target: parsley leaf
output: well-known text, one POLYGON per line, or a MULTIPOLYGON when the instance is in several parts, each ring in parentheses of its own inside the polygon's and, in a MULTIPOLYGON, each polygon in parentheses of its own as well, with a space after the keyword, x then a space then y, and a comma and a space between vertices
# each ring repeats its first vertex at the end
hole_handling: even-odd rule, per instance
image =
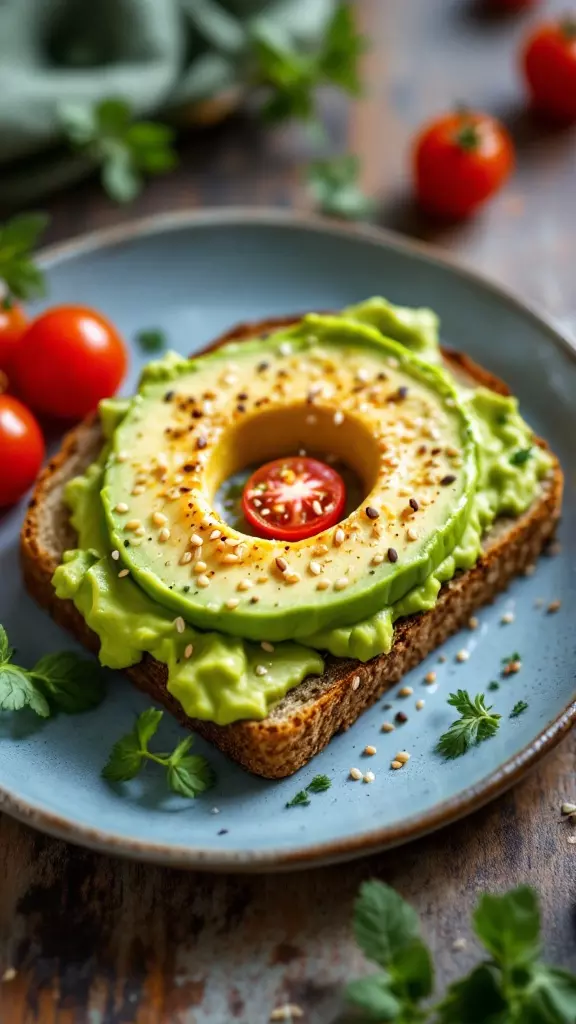
POLYGON ((532 448, 531 447, 524 449, 519 449, 513 453, 509 460, 512 465, 517 466, 521 466, 525 464, 532 455, 532 448))
POLYGON ((376 210, 376 202, 364 194, 358 183, 360 163, 357 157, 350 153, 333 159, 315 161, 309 166, 307 174, 309 188, 315 203, 322 212, 346 219, 361 220, 370 218, 376 210))
POLYGON ((506 667, 512 663, 521 661, 521 655, 517 652, 515 652, 510 655, 503 657, 501 660, 502 665, 506 667))
POLYGON ((101 670, 97 662, 79 656, 73 652, 61 652, 44 656, 28 674, 50 702, 59 710, 72 714, 93 709, 101 703, 105 695, 105 684, 101 670))
POLYGON ((311 781, 306 788, 309 792, 316 793, 320 793, 328 790, 332 785, 330 778, 326 775, 316 775, 311 781))
POLYGON ((8 292, 8 303, 13 295, 19 299, 27 300, 45 295, 46 289, 44 274, 34 263, 31 257, 31 252, 49 221, 48 215, 31 213, 14 216, 0 228, 0 278, 4 283, 8 292))
POLYGON ((295 795, 290 801, 285 804, 286 808, 291 808, 297 806, 309 806, 311 802, 308 794, 306 790, 301 790, 295 794, 295 795))
POLYGON ((452 724, 446 733, 441 736, 437 745, 437 751, 448 759, 459 757, 471 747, 493 736, 499 727, 500 714, 490 714, 492 707, 486 707, 484 695, 480 694, 473 698, 465 691, 459 689, 456 694, 451 694, 447 703, 456 708, 461 717, 452 724))
POLYGON ((132 201, 141 190, 145 176, 161 174, 174 168, 178 160, 173 146, 174 133, 168 126, 150 121, 133 121, 131 109, 126 101, 117 97, 109 97, 92 106, 75 103, 63 104, 60 109, 62 124, 72 146, 84 152, 100 166, 102 183, 109 196, 117 202, 124 203, 132 201))
POLYGON ((495 691, 499 690, 500 686, 499 682, 495 681, 491 681, 488 685, 488 690, 491 691, 495 691))
POLYGON ((165 712, 154 708, 149 708, 138 716, 131 732, 122 737, 114 744, 108 760, 102 771, 102 776, 109 781, 114 782, 128 781, 137 775, 147 760, 153 761, 166 768, 166 781, 171 791, 188 798, 193 798, 214 785, 215 776, 206 759, 198 755, 188 755, 188 751, 192 745, 194 737, 189 735, 179 743, 171 754, 154 753, 149 750, 149 742, 156 733, 165 712))
POLYGON ((510 718, 513 718, 517 717, 525 711, 528 707, 528 703, 524 701, 520 700, 514 706, 510 714, 510 718))
POLYGON ((160 328, 150 328, 148 329, 143 329, 137 333, 136 340, 142 350, 146 352, 156 352, 162 350, 166 345, 166 335, 160 328))
POLYGON ((7 711, 18 711, 25 707, 29 707, 38 715, 45 718, 50 716, 50 709, 47 701, 43 694, 34 684, 27 672, 23 669, 11 664, 5 663, 0 668, 0 710, 7 711))

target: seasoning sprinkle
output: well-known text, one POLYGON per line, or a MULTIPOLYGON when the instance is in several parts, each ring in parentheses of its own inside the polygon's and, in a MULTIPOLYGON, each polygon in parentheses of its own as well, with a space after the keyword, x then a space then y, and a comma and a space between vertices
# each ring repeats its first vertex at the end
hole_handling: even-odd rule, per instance
POLYGON ((456 481, 456 476, 453 474, 446 474, 440 481, 441 486, 448 486, 456 481))
POLYGON ((127 569, 122 569, 118 574, 118 578, 123 578, 129 575, 129 570, 127 569))
POLYGON ((309 565, 309 571, 314 575, 320 575, 322 571, 322 567, 319 563, 315 561, 311 561, 309 565))
POLYGON ((375 566, 380 565, 384 560, 384 556, 380 553, 378 553, 373 556, 371 560, 371 564, 375 566))
POLYGON ((334 586, 334 590, 340 591, 344 589, 348 586, 349 582, 348 577, 341 577, 335 581, 334 586))
POLYGON ((189 644, 185 647, 184 654, 185 659, 189 659, 192 655, 194 650, 193 644, 189 644))
POLYGON ((379 518, 379 511, 372 506, 367 506, 365 510, 366 515, 369 519, 374 520, 379 518))
POLYGON ((194 571, 196 574, 200 573, 204 573, 207 569, 207 563, 203 561, 199 560, 194 564, 194 571))
POLYGON ((431 684, 435 682, 437 678, 437 673, 434 671, 429 671, 426 675, 424 680, 426 684, 431 684))
POLYGON ((403 764, 407 763, 410 759, 411 755, 406 751, 402 751, 396 754, 396 760, 403 764))
POLYGON ((280 556, 275 558, 275 563, 278 569, 283 573, 287 570, 288 566, 287 561, 282 557, 280 556))
POLYGON ((333 421, 336 426, 341 425, 344 421, 344 413, 339 410, 334 413, 333 421))
POLYGON ((418 511, 419 509, 419 504, 418 502, 415 498, 411 497, 409 501, 409 504, 413 511, 418 511))
POLYGON ((392 723, 386 721, 382 724, 381 728, 381 732, 388 733, 394 731, 395 727, 392 723))
POLYGON ((120 552, 116 549, 111 552, 111 556, 113 560, 117 561, 120 557, 120 552))
POLYGON ((502 624, 512 624, 515 620, 515 615, 510 611, 505 613, 501 616, 501 620, 500 620, 502 624))
POLYGON ((367 771, 363 776, 363 781, 366 783, 371 783, 375 781, 375 774, 371 771, 367 771))
POLYGON ((275 649, 274 645, 271 643, 267 641, 262 641, 260 645, 262 649, 268 653, 273 653, 275 649))
POLYGON ((425 701, 422 699, 418 699, 415 704, 416 710, 421 710, 423 709, 425 705, 425 701))
POLYGON ((115 511, 120 514, 123 514, 128 512, 129 506, 124 502, 118 502, 115 507, 115 511))
POLYGON ((364 753, 368 756, 372 756, 376 754, 377 753, 377 749, 375 746, 371 745, 367 745, 365 748, 364 753))
POLYGON ((234 610, 238 607, 240 603, 239 599, 235 598, 231 598, 226 601, 226 607, 230 610, 234 610))
POLYGON ((402 686, 398 692, 398 696, 403 698, 408 697, 413 695, 413 688, 409 686, 402 686))
POLYGON ((323 591, 328 589, 331 585, 331 581, 325 578, 319 580, 316 586, 316 590, 323 591))
POLYGON ((209 538, 209 540, 212 541, 219 539, 221 536, 221 532, 219 529, 215 529, 210 533, 209 538))
POLYGON ((156 526, 161 526, 165 525, 167 521, 167 517, 162 513, 157 511, 152 514, 152 523, 156 526))
POLYGON ((415 541, 418 539, 418 535, 416 530, 411 527, 406 530, 406 535, 409 541, 415 541))
POLYGON ((334 534, 333 541, 335 546, 341 546, 345 539, 345 534, 342 528, 337 528, 334 534))
POLYGON ((197 577, 197 585, 203 588, 209 587, 210 583, 208 576, 202 574, 197 577))
POLYGON ((358 690, 359 687, 361 682, 361 679, 359 675, 355 675, 353 678, 352 683, 352 690, 354 691, 358 690))
POLYGON ((479 625, 479 621, 477 617, 473 616, 468 620, 468 628, 473 631, 477 629, 479 625))
POLYGON ((389 547, 387 553, 389 562, 394 563, 398 562, 398 554, 395 548, 389 547))
POLYGON ((159 531, 158 536, 158 541, 162 543, 167 541, 171 535, 170 531, 166 526, 159 531))
POLYGON ((394 759, 391 763, 391 768, 394 770, 398 770, 402 768, 403 767, 402 763, 394 759))
POLYGON ((400 724, 405 724, 408 720, 408 716, 402 711, 398 711, 395 717, 395 720, 400 724))
POLYGON ((469 650, 462 649, 457 652, 456 656, 456 660, 461 663, 465 662, 469 660, 470 654, 469 650))
POLYGON ((352 767, 349 772, 350 778, 355 781, 359 781, 363 778, 363 774, 358 768, 352 767))
POLYGON ((203 539, 199 534, 193 533, 190 538, 190 543, 195 547, 201 547, 203 543, 203 539))
POLYGON ((185 551, 181 557, 180 560, 180 564, 183 565, 188 564, 191 560, 192 562, 192 553, 189 551, 185 551))
POLYGON ((264 665, 260 664, 256 665, 256 666, 254 670, 256 675, 260 677, 261 677, 267 674, 268 670, 264 665))
POLYGON ((561 601, 557 599, 553 601, 548 605, 547 609, 547 613, 552 614, 556 613, 560 609, 561 605, 561 601))

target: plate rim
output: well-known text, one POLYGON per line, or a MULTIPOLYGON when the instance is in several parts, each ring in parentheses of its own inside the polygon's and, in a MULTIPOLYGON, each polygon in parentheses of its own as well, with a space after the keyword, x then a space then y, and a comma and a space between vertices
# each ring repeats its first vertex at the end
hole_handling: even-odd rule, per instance
MULTIPOLYGON (((238 871, 247 872, 291 870, 336 863, 388 849, 419 838, 480 808, 515 784, 568 733, 576 721, 576 700, 571 700, 563 711, 557 716, 525 747, 476 783, 450 798, 434 805, 429 811, 409 817, 397 825, 379 827, 345 838, 281 849, 250 851, 221 850, 134 839, 86 825, 47 810, 40 803, 22 799, 0 783, 0 809, 20 821, 58 838, 104 853, 175 867, 215 871, 238 871)), ((350 224, 306 213, 263 207, 231 206, 226 207, 171 211, 127 221, 119 225, 90 232, 42 249, 38 255, 39 265, 49 268, 71 258, 145 236, 203 226, 224 225, 236 226, 259 224, 357 239, 423 259, 429 263, 439 265, 485 289, 533 320, 555 345, 576 362, 576 349, 566 333, 547 315, 509 289, 442 249, 428 243, 407 238, 387 229, 370 225, 350 224)))

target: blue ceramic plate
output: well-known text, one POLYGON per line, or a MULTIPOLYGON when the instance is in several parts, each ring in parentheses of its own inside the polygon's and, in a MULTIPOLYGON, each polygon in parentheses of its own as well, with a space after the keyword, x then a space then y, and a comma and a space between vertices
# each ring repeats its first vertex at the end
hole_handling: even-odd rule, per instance
MULTIPOLYGON (((94 235, 45 253, 52 303, 81 302, 101 308, 130 340, 141 327, 160 326, 180 353, 194 352, 236 321, 312 309, 337 308, 377 293, 406 305, 429 304, 441 314, 443 341, 467 352, 512 385, 530 422, 551 444, 563 462, 567 482, 561 556, 542 558, 534 577, 518 579, 494 606, 479 611, 480 628, 457 635, 444 647, 445 663, 435 654, 404 680, 415 690, 412 698, 389 697, 394 707, 385 712, 382 700, 295 777, 277 783, 251 777, 198 739, 196 748, 209 756, 217 771, 218 787, 195 803, 167 795, 155 770, 124 787, 112 788, 99 775, 112 743, 148 704, 121 675, 111 675, 108 699, 95 713, 32 723, 25 715, 0 718, 0 804, 11 814, 43 830, 95 848, 149 860, 196 867, 263 870, 343 859, 406 841, 465 814, 500 793, 561 738, 575 718, 576 637, 572 611, 576 602, 576 404, 576 356, 552 327, 511 296, 431 251, 379 232, 341 227, 273 212, 230 210, 165 217, 94 235), (504 719, 497 735, 455 762, 444 763, 434 752, 435 742, 454 716, 445 699, 458 686, 477 692, 498 676, 502 658, 516 650, 522 654, 523 669, 489 696, 504 719), (330 791, 313 797, 313 807, 286 809, 285 803, 319 771, 334 781, 330 791), (409 716, 408 724, 388 735, 379 727, 401 707, 409 716), (352 765, 375 771, 374 784, 354 783, 347 776, 352 765), (408 767, 391 772, 390 759, 404 747, 413 753, 408 767), (521 698, 530 706, 519 718, 508 718, 514 703, 521 698), (456 663, 455 653, 464 646, 471 652, 468 663, 456 663), (549 601, 562 599, 558 614, 545 614, 549 601), (424 674, 437 671, 437 686, 425 687, 424 674), (374 758, 361 756, 367 742, 378 747, 374 758), (515 622, 503 626, 501 617, 513 609, 515 622), (415 711, 416 699, 425 698, 425 708, 415 711)), ((25 594, 18 566, 18 535, 24 508, 18 506, 0 520, 0 616, 24 664, 72 643, 25 594)), ((172 744, 182 733, 175 721, 162 721, 162 740, 172 744)), ((144 358, 134 347, 128 391, 134 386, 144 358)))

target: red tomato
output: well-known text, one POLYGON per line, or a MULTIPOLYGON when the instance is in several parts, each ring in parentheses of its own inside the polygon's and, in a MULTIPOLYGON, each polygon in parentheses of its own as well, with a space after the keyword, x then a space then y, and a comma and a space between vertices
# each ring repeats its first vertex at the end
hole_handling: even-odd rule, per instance
POLYGON ((34 481, 39 471, 44 455, 45 448, 42 433, 34 416, 22 403, 12 396, 0 393, 0 507, 10 505, 18 501, 34 481))
POLYGON ((43 413, 67 419, 78 419, 95 409, 100 399, 113 395, 123 379, 127 364, 126 350, 119 335, 111 323, 101 314, 84 307, 63 306, 53 308, 42 314, 30 325, 17 348, 13 362, 15 378, 21 395, 30 406, 43 413))
POLYGON ((346 491, 342 477, 331 467, 310 457, 286 457, 268 463, 260 467, 250 478, 244 488, 242 503, 245 518, 260 536, 279 540, 294 541, 313 536, 337 523, 342 516, 345 507, 346 491))
POLYGON ((483 113, 457 112, 439 118, 425 127, 417 137, 414 152, 414 167, 416 191, 420 203, 427 212, 446 218, 461 218, 472 213, 501 187, 513 169, 514 161, 513 144, 507 132, 497 120, 483 113))
POLYGON ((541 0, 490 0, 490 6, 495 9, 502 9, 506 11, 515 11, 535 6, 541 0))
POLYGON ((16 303, 4 301, 0 302, 0 369, 8 373, 10 369, 16 345, 22 336, 27 325, 27 318, 21 306, 16 303))
POLYGON ((527 39, 522 56, 524 71, 534 108, 559 121, 568 122, 576 120, 576 18, 541 24, 527 39))

